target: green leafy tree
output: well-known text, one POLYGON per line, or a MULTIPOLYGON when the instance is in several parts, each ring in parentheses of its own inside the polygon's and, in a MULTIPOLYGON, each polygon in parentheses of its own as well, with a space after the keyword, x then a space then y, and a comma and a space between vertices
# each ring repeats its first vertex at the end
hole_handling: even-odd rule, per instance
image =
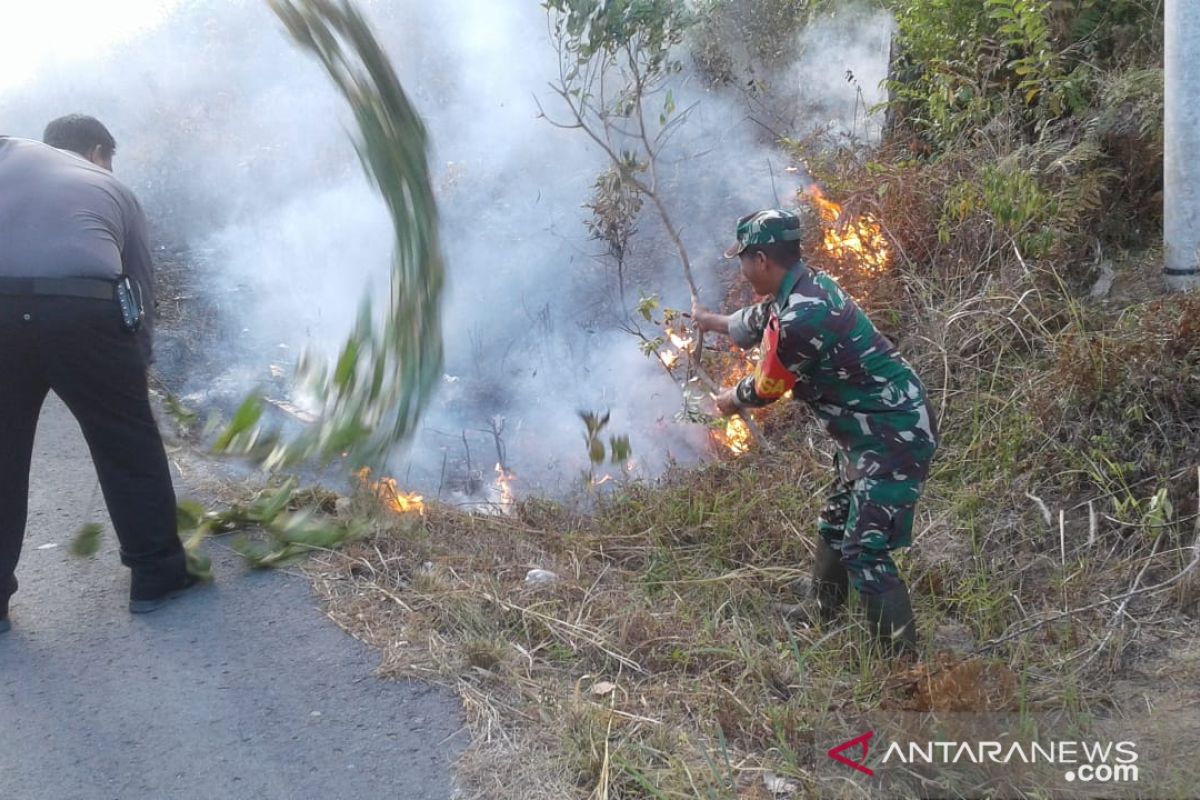
POLYGON ((659 154, 691 110, 678 110, 667 80, 682 68, 673 51, 694 19, 684 0, 546 0, 542 6, 547 10, 559 60, 559 79, 550 86, 567 108, 568 120, 551 122, 559 127, 581 130, 599 146, 609 158, 619 192, 647 197, 656 209, 676 249, 692 295, 697 292, 687 251, 663 200, 658 165, 659 154))

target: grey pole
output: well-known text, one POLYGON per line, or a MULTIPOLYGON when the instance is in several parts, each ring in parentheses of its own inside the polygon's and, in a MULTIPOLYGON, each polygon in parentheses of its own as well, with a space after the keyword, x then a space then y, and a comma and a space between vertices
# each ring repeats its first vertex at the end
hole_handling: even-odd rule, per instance
POLYGON ((1171 290, 1184 291, 1200 287, 1200 16, 1193 0, 1165 0, 1165 87, 1164 234, 1166 283, 1171 290))

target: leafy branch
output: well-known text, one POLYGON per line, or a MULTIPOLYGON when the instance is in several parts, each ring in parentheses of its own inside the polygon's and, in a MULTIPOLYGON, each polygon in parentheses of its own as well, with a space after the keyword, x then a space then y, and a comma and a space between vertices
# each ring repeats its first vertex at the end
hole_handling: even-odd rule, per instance
POLYGON ((353 110, 359 133, 356 146, 365 171, 389 208, 395 236, 389 304, 379 320, 367 298, 363 301, 357 322, 331 371, 325 361, 306 354, 297 367, 297 377, 324 403, 317 421, 287 442, 279 429, 263 430, 261 396, 249 396, 214 449, 252 457, 269 470, 317 459, 326 462, 343 456, 351 467, 379 465, 413 430, 440 377, 443 353, 439 310, 445 272, 439 243, 438 216, 427 159, 428 144, 425 126, 403 89, 387 57, 364 19, 348 0, 268 0, 297 44, 315 55, 353 110))

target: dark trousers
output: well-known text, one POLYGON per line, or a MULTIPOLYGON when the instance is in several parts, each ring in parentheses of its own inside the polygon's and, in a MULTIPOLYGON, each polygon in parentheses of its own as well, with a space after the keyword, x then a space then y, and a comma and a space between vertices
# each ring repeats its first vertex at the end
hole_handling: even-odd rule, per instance
MULTIPOLYGON (((36 427, 43 401, 51 389, 62 399, 79 423, 91 453, 110 516, 120 542, 122 562, 133 571, 133 588, 152 593, 157 586, 176 586, 185 572, 185 559, 177 531, 175 497, 163 444, 149 405, 145 360, 134 336, 124 330, 115 301, 60 297, 0 296, 0 612, 17 587, 15 575, 26 524, 30 465, 36 427)), ((63 526, 78 526, 84 519, 62 519, 63 526)))

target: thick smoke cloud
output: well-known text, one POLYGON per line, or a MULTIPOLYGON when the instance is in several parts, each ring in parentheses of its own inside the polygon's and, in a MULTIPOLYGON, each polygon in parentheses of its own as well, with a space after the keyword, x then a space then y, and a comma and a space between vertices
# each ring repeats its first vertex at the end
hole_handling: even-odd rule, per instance
MULTIPOLYGON (((617 303, 610 271, 582 224, 592 181, 608 165, 582 134, 557 129, 538 117, 535 95, 552 115, 558 107, 546 86, 558 69, 543 12, 534 0, 451 0, 435 4, 405 0, 364 6, 431 129, 450 279, 446 301, 447 380, 410 452, 398 457, 397 473, 429 493, 443 481, 443 458, 455 465, 465 460, 464 430, 476 470, 488 471, 497 458, 488 429, 492 416, 504 417, 508 464, 527 488, 564 491, 587 464, 577 409, 611 409, 613 433, 629 433, 641 474, 654 475, 673 458, 689 464, 705 455, 705 431, 674 423, 679 391, 616 324, 627 311, 617 303)), ((236 366, 223 356, 228 392, 268 378, 267 367, 310 345, 332 353, 350 326, 366 285, 385 287, 390 247, 387 212, 364 180, 347 133, 351 120, 318 67, 288 42, 264 2, 196 0, 179 7, 164 24, 96 60, 43 71, 34 82, 0 97, 0 129, 35 139, 47 119, 70 110, 96 114, 120 140, 116 171, 139 192, 161 242, 185 249, 198 289, 218 297, 230 353, 245 353, 236 366)), ((735 92, 710 91, 694 76, 676 90, 679 107, 700 101, 664 162, 670 199, 710 303, 719 303, 720 258, 734 218, 794 191, 780 159, 735 92)), ((797 42, 794 64, 775 76, 785 94, 821 109, 816 116, 848 126, 846 68, 872 89, 886 66, 887 18, 857 15, 855 24, 837 21, 797 42), (866 44, 835 48, 834 38, 866 44)), ((642 288, 681 308, 689 301, 677 260, 650 213, 643 212, 630 299, 642 288)), ((213 374, 174 375, 186 394, 212 390, 213 374)))

